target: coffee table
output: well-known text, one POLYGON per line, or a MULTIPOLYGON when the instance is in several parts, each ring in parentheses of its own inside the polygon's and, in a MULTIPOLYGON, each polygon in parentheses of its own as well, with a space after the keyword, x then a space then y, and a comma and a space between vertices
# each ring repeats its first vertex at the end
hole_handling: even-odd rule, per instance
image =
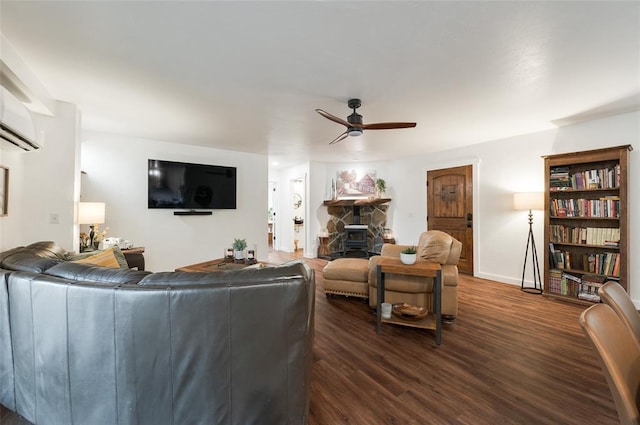
POLYGON ((441 321, 441 267, 439 263, 431 262, 417 262, 411 265, 407 265, 402 263, 399 258, 393 257, 382 257, 377 265, 377 300, 376 323, 376 332, 380 335, 382 322, 411 327, 430 329, 434 329, 436 334, 436 344, 440 346, 441 342, 442 319, 441 321), (385 285, 385 273, 391 273, 404 275, 430 277, 434 277, 433 300, 433 312, 429 312, 426 317, 418 320, 405 320, 396 317, 392 314, 391 319, 383 319, 381 315, 382 305, 384 301, 385 285))
POLYGON ((265 267, 267 263, 259 262, 251 264, 243 263, 236 263, 233 259, 229 260, 222 258, 180 267, 175 269, 175 271, 196 272, 214 272, 234 270, 242 269, 250 266, 259 267, 265 267))

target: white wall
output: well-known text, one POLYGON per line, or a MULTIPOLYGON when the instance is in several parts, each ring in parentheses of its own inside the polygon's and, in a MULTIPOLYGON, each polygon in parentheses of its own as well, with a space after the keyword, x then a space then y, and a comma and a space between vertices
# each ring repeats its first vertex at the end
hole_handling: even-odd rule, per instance
POLYGON ((37 77, 26 65, 18 53, 4 36, 0 33, 0 58, 12 75, 10 83, 17 87, 24 87, 30 102, 25 105, 30 109, 38 139, 42 136, 44 147, 38 151, 26 152, 14 152, 0 150, 0 164, 9 167, 9 216, 0 217, 0 250, 43 240, 53 240, 70 250, 77 246, 76 227, 74 223, 76 201, 78 197, 79 167, 79 143, 78 130, 80 119, 76 106, 69 103, 54 101, 37 77), (51 214, 58 214, 59 224, 50 223, 51 214))
POLYGON ((82 169, 86 174, 83 179, 82 201, 101 201, 106 203, 106 222, 101 228, 109 227, 108 236, 120 237, 131 240, 137 246, 144 246, 147 269, 153 271, 169 271, 178 267, 222 257, 235 238, 246 238, 249 248, 255 248, 258 260, 266 260, 268 252, 266 220, 267 216, 267 156, 261 155, 183 145, 97 133, 87 133, 83 135, 82 152, 82 169), (214 210, 212 216, 174 216, 172 210, 147 209, 147 159, 159 159, 237 167, 237 210, 214 210))
POLYGON ((55 113, 53 117, 33 113, 36 132, 44 131, 44 147, 36 151, 22 153, 1 151, 0 163, 10 168, 9 205, 9 216, 0 218, 0 250, 44 240, 53 240, 68 250, 77 250, 78 242, 77 227, 74 223, 76 201, 78 197, 79 163, 76 159, 79 148, 78 127, 80 118, 76 106, 62 102, 55 102, 55 113), (59 224, 51 223, 51 214, 58 214, 59 224))

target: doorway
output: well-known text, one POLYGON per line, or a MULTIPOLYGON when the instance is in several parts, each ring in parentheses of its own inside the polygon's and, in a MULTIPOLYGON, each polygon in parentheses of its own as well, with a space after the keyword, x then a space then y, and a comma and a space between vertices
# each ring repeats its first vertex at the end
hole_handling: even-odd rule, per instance
POLYGON ((304 201, 306 199, 305 188, 305 179, 301 177, 291 180, 291 192, 292 196, 291 200, 293 223, 293 252, 304 251, 305 243, 305 227, 304 229, 305 216, 304 212, 306 208, 304 201))
POLYGON ((276 229, 276 214, 275 205, 277 205, 276 199, 277 189, 277 183, 273 181, 269 181, 268 200, 268 213, 267 226, 268 236, 267 234, 268 244, 269 248, 275 249, 275 245, 276 235, 275 231, 276 229))
POLYGON ((427 171, 427 216, 428 230, 440 230, 451 235, 462 243, 462 249, 458 267, 459 272, 473 275, 473 197, 472 164, 444 169, 427 171))

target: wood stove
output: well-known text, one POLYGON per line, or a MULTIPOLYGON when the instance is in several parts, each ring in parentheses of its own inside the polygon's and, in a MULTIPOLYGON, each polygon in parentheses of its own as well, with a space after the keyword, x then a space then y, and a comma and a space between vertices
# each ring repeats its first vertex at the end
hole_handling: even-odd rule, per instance
POLYGON ((356 251, 356 252, 365 256, 368 256, 368 244, 367 240, 368 234, 368 225, 353 224, 351 225, 345 225, 344 229, 346 238, 344 246, 345 248, 343 255, 346 257, 348 252, 356 251))

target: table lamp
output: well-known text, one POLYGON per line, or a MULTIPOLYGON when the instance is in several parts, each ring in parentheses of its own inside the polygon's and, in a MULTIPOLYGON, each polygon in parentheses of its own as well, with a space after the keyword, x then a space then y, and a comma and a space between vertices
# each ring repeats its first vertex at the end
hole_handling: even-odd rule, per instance
POLYGON ((542 210, 544 207, 544 194, 541 192, 527 192, 523 193, 514 193, 514 209, 519 210, 529 210, 528 220, 529 226, 529 231, 524 261, 521 285, 521 290, 528 293, 539 294, 543 292, 536 247, 532 229, 533 217, 532 210, 542 210), (531 246, 533 269, 533 287, 525 287, 525 274, 529 250, 530 244, 531 246))
POLYGON ((79 202, 78 219, 78 224, 89 224, 90 230, 89 236, 90 238, 90 249, 93 249, 93 242, 95 235, 94 228, 96 224, 103 224, 105 221, 105 203, 101 202, 79 202))

